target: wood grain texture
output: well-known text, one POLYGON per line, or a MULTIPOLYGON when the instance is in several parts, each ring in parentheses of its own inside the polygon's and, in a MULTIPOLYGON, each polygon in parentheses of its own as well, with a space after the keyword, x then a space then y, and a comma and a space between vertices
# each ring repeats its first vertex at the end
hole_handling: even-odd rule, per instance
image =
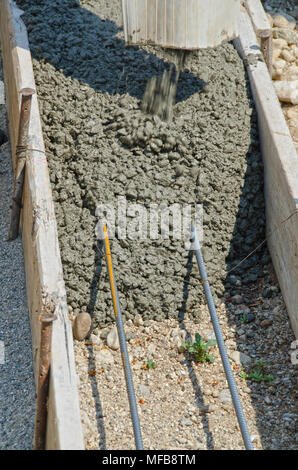
POLYGON ((259 40, 262 53, 271 77, 272 75, 272 31, 271 26, 265 11, 262 4, 260 0, 245 0, 245 6, 249 15, 251 19, 252 25, 259 40))
POLYGON ((270 30, 271 28, 270 24, 264 9, 260 1, 261 0, 245 0, 245 6, 248 12, 255 30, 255 31, 257 35, 259 31, 270 30))
MULTIPOLYGON (((52 340, 50 387, 46 448, 63 450, 84 449, 84 443, 80 417, 79 401, 74 360, 72 328, 69 320, 57 232, 56 222, 43 140, 37 94, 32 97, 32 104, 28 138, 29 146, 24 187, 21 227, 25 261, 27 293, 32 333, 32 342, 34 357, 35 378, 38 373, 40 338, 40 316, 49 300, 54 304, 54 311, 57 318, 53 325, 52 340)), ((20 108, 20 96, 19 91, 23 88, 36 89, 26 29, 21 19, 21 12, 11 0, 0 0, 0 28, 11 144, 14 167, 20 108)))

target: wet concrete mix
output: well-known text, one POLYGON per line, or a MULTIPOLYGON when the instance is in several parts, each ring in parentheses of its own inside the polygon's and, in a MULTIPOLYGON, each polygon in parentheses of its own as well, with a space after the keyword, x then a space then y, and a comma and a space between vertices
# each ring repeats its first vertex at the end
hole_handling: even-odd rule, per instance
MULTIPOLYGON (((243 283, 254 282, 262 273, 262 266, 269 261, 267 249, 263 247, 251 256, 229 277, 227 271, 265 239, 265 221, 263 187, 263 168, 257 126, 257 118, 244 65, 232 43, 226 42, 217 48, 195 51, 188 54, 184 69, 180 74, 172 119, 166 122, 141 110, 141 103, 149 79, 170 70, 176 57, 174 52, 152 47, 124 47, 120 1, 35 0, 18 0, 16 4, 26 12, 22 17, 28 29, 54 201, 68 302, 75 312, 90 311, 95 326, 105 326, 114 320, 107 270, 100 242, 96 239, 97 205, 110 203, 116 208, 119 197, 125 198, 128 208, 136 203, 148 210, 154 204, 164 207, 203 204, 204 255, 216 304, 225 295, 230 295, 240 279, 243 283)), ((145 319, 176 318, 186 312, 192 318, 194 306, 205 302, 197 266, 181 240, 171 237, 167 239, 132 239, 117 237, 111 241, 112 256, 123 315, 132 319, 138 312, 145 319)), ((136 223, 130 212, 127 224, 136 223)))

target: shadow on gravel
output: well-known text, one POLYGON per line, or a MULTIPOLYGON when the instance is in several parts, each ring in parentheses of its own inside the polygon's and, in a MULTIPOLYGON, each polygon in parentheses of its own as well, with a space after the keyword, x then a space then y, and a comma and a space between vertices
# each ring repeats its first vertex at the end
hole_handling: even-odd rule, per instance
POLYGON ((101 240, 97 240, 97 243, 94 249, 94 269, 93 278, 90 287, 90 294, 89 303, 87 309, 88 313, 90 314, 93 319, 96 302, 97 298, 99 281, 102 270, 103 263, 104 251, 103 243, 101 240))
MULTIPOLYGON (((89 303, 87 309, 88 312, 93 320, 93 316, 98 292, 98 286, 100 275, 102 270, 103 252, 103 246, 102 241, 98 240, 96 247, 94 249, 94 273, 92 281, 90 287, 90 294, 89 303)), ((98 432, 100 437, 99 448, 102 450, 106 450, 106 437, 103 418, 103 410, 97 383, 96 376, 89 375, 89 379, 91 384, 92 393, 95 405, 95 412, 98 432)), ((94 353, 92 345, 88 347, 89 356, 88 357, 89 362, 88 367, 88 371, 96 370, 97 361, 94 353)))
MULTIPOLYGON (((194 370, 191 362, 188 358, 186 353, 184 353, 184 362, 187 368, 190 380, 195 393, 196 399, 196 404, 198 408, 202 411, 201 415, 202 417, 203 429, 206 436, 206 442, 208 450, 214 450, 214 443, 212 434, 210 430, 208 418, 204 411, 204 398, 194 370)), ((184 278, 183 292, 182 297, 182 303, 179 311, 178 320, 180 329, 186 332, 185 340, 190 341, 192 340, 191 336, 184 323, 186 309, 189 292, 189 282, 190 282, 193 265, 193 252, 192 249, 189 253, 186 265, 187 272, 184 278)))
MULTIPOLYGON (((99 449, 106 450, 106 435, 104 425, 104 420, 102 404, 100 398, 96 376, 89 375, 90 385, 91 383, 92 395, 94 400, 95 406, 95 411, 97 427, 99 435, 99 449)), ((89 352, 88 359, 89 362, 88 367, 88 371, 96 370, 97 361, 92 346, 88 346, 88 354, 89 352)))
MULTIPOLYGON (((26 24, 30 36, 34 38, 30 46, 33 58, 39 61, 45 60, 61 71, 67 76, 87 84, 95 90, 112 95, 117 94, 128 94, 140 100, 145 90, 147 81, 153 76, 162 74, 164 70, 169 68, 170 63, 158 58, 153 54, 148 53, 136 46, 126 47, 124 41, 117 36, 121 29, 114 22, 107 19, 103 19, 84 8, 75 0, 55 0, 37 0, 33 7, 31 2, 19 0, 17 5, 26 9, 26 13, 22 17, 26 24)), ((203 82, 186 70, 180 76, 176 102, 185 100, 191 95, 203 87, 203 82)))

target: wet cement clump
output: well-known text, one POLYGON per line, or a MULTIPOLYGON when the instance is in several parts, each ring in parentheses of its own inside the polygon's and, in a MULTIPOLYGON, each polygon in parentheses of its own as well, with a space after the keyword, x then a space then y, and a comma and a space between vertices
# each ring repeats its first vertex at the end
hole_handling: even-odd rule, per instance
MULTIPOLYGON (((26 11, 23 18, 28 28, 53 194, 68 302, 76 312, 88 311, 92 314, 94 323, 103 326, 114 320, 108 276, 101 243, 97 240, 95 230, 98 219, 96 212, 97 205, 109 203, 116 208, 119 196, 127 201, 127 224, 135 224, 131 204, 139 204, 148 214, 152 203, 166 207, 176 204, 204 205, 204 252, 207 268, 216 302, 224 295, 227 271, 243 258, 263 240, 265 223, 263 189, 263 170, 257 128, 257 118, 243 63, 231 43, 225 43, 215 49, 200 50, 189 55, 186 68, 180 74, 172 120, 166 122, 141 110, 141 101, 149 79, 170 69, 174 61, 171 52, 151 47, 125 48, 119 14, 121 2, 58 0, 18 0, 18 5, 26 11)), ((197 267, 181 240, 173 238, 122 239, 117 233, 111 244, 115 275, 123 314, 128 319, 139 313, 145 318, 161 319, 185 314, 197 316, 196 306, 205 301, 197 267)), ((252 281, 262 274, 261 266, 267 256, 261 248, 232 275, 243 282, 252 281)))
POLYGON ((175 103, 177 88, 180 72, 184 69, 186 56, 186 51, 182 50, 176 50, 177 67, 172 63, 169 70, 165 70, 161 76, 153 77, 148 81, 142 101, 141 106, 142 111, 159 117, 165 121, 171 121, 173 116, 173 107, 175 103))

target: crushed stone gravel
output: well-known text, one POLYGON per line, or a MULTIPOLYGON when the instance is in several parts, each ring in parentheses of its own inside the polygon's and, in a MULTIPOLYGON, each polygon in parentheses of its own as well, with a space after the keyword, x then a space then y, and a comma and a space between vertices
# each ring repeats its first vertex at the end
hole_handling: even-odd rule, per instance
POLYGON ((30 324, 27 304, 22 242, 20 237, 11 243, 7 241, 10 210, 10 202, 13 186, 13 179, 11 163, 10 145, 7 139, 8 131, 7 127, 4 88, 1 56, 0 59, 0 128, 4 134, 4 143, 0 144, 0 283, 1 287, 0 298, 0 340, 4 346, 4 363, 0 363, 0 450, 28 450, 32 448, 35 410, 35 391, 30 324))

